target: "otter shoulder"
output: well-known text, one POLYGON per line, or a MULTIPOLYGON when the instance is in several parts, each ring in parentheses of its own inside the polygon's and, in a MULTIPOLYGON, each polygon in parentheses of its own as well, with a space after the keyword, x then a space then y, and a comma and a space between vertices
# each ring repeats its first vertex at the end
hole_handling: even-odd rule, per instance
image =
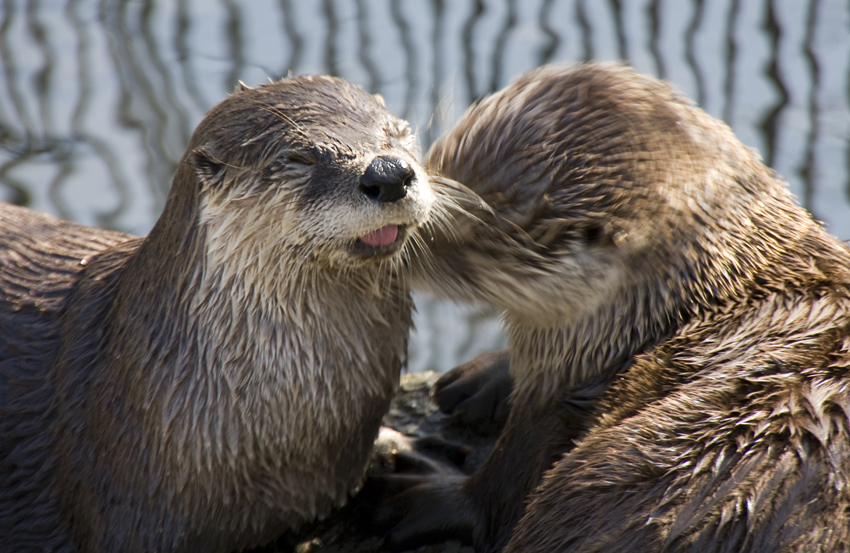
POLYGON ((91 257, 115 245, 130 239, 130 235, 80 226, 48 215, 37 213, 21 207, 0 203, 0 361, 25 353, 35 343, 39 343, 49 324, 55 318, 73 289, 91 257))
POLYGON ((129 240, 131 236, 123 233, 80 226, 54 217, 9 204, 0 204, 0 292, 0 300, 5 308, 3 313, 30 306, 41 311, 51 311, 65 297, 90 257, 114 245, 129 240))

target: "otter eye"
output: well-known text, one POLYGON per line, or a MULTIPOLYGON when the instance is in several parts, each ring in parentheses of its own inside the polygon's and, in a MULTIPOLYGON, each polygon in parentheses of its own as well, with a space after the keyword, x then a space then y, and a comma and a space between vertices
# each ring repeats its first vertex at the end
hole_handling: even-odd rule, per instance
POLYGON ((594 243, 600 240, 602 236, 603 232, 602 228, 598 226, 590 226, 584 230, 584 238, 587 243, 594 243))
POLYGON ((289 151, 285 156, 286 161, 292 163, 296 163, 304 165, 316 165, 318 161, 317 157, 314 152, 306 150, 301 150, 297 151, 289 151))

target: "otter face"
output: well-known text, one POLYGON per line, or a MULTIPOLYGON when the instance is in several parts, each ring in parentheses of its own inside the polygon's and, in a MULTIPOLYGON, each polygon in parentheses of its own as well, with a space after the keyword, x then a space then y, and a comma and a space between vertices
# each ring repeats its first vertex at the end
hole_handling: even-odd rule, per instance
POLYGON ((399 125, 395 144, 389 147, 375 146, 351 156, 323 149, 313 152, 315 162, 308 168, 309 174, 296 200, 298 208, 293 219, 297 224, 294 242, 314 245, 328 258, 344 264, 365 262, 393 257, 404 247, 412 231, 427 221, 433 202, 433 196, 428 178, 412 153, 412 136, 406 126, 399 125))
POLYGON ((592 319, 603 307, 615 319, 626 304, 636 312, 648 312, 650 305, 664 317, 685 308, 675 303, 700 286, 711 295, 722 295, 731 287, 729 275, 746 274, 750 260, 758 257, 744 244, 756 226, 750 219, 764 208, 759 193, 768 198, 785 192, 753 183, 774 182, 727 128, 691 105, 666 84, 611 64, 570 68, 551 66, 532 71, 501 91, 471 107, 454 128, 433 145, 425 163, 427 170, 465 184, 491 207, 454 225, 454 233, 436 229, 429 266, 414 276, 417 285, 455 299, 488 301, 504 309, 510 318, 528 325, 552 326, 592 319))
POLYGON ((185 161, 198 173, 203 191, 199 219, 207 234, 207 248, 212 260, 250 265, 271 266, 284 256, 331 266, 354 266, 399 256, 412 231, 427 221, 434 200, 428 179, 413 153, 414 139, 407 123, 392 115, 379 99, 342 80, 328 77, 292 78, 254 89, 243 88, 212 110, 197 129, 185 161))

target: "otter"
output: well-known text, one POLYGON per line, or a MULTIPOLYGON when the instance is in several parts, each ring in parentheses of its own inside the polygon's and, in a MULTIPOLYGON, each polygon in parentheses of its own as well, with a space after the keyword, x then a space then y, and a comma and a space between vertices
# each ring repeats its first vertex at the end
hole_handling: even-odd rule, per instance
MULTIPOLYGON (((793 201, 784 183, 722 123, 709 116, 667 84, 619 65, 588 64, 538 68, 474 106, 428 152, 425 169, 461 182, 481 196, 491 208, 471 212, 428 237, 429 252, 413 269, 414 285, 460 301, 488 301, 502 310, 508 336, 510 373, 514 382, 506 424, 485 464, 472 475, 428 477, 387 502, 401 513, 387 542, 396 547, 452 537, 474 542, 478 552, 625 551, 840 551, 850 542, 850 251, 793 201)), ((456 396, 462 374, 447 379, 456 396)), ((468 371, 480 382, 480 365, 468 371)))
POLYGON ((87 228, 11 205, 0 205, 0 549, 4 551, 167 552, 223 552, 259 545, 329 513, 361 485, 369 454, 405 363, 412 304, 402 271, 414 234, 441 207, 426 175, 412 152, 414 138, 407 124, 390 113, 381 100, 336 77, 294 77, 253 89, 244 85, 208 113, 197 128, 178 167, 163 212, 146 238, 87 228))

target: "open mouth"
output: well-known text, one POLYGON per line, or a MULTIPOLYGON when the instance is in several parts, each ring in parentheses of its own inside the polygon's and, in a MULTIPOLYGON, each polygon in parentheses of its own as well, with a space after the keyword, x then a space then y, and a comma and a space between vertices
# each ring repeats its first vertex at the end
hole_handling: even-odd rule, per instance
POLYGON ((353 253, 360 255, 366 256, 388 254, 394 253, 403 244, 406 231, 404 227, 396 225, 387 225, 358 238, 355 242, 353 248, 353 253))

